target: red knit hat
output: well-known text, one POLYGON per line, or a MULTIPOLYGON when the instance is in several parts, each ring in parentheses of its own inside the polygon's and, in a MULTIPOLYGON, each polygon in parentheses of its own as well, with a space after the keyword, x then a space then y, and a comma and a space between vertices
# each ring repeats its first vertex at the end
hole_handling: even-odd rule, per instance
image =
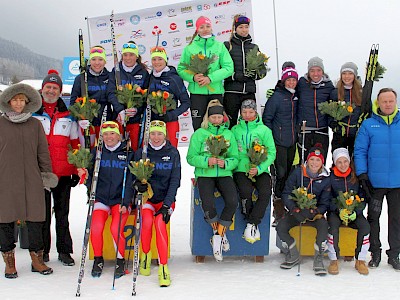
POLYGON ((199 27, 202 25, 207 24, 212 25, 212 23, 210 19, 204 16, 201 16, 197 19, 196 24, 196 31, 198 31, 199 27))
POLYGON ((321 159, 323 164, 324 164, 324 152, 322 146, 322 144, 318 143, 313 147, 311 148, 307 157, 307 162, 309 159, 310 158, 314 156, 317 157, 321 159))

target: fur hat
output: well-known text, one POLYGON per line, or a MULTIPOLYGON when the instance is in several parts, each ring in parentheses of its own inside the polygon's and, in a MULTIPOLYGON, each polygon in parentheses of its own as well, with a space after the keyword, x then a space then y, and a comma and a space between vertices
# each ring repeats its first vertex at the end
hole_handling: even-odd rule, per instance
POLYGON ((0 96, 0 110, 5 113, 11 111, 11 107, 8 102, 17 94, 24 94, 28 98, 28 102, 25 107, 23 111, 25 113, 30 112, 32 113, 37 111, 41 108, 42 104, 42 100, 39 92, 29 85, 21 83, 19 83, 11 86, 4 90, 4 91, 0 96))
POLYGON ((46 84, 50 83, 58 85, 60 89, 60 93, 62 91, 62 87, 63 85, 61 77, 59 75, 58 71, 51 69, 48 72, 48 74, 44 79, 42 83, 42 89, 46 84))
POLYGON ((323 60, 321 58, 317 57, 314 57, 312 58, 308 61, 308 70, 309 72, 312 67, 317 67, 321 68, 324 73, 324 69, 323 60))

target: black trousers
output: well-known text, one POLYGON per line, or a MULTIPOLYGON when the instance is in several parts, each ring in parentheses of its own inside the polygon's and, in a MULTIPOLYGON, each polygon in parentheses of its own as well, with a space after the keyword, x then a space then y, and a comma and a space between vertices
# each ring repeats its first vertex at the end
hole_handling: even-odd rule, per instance
POLYGON ((224 95, 223 104, 230 121, 230 124, 229 129, 230 129, 235 125, 237 124, 237 121, 239 114, 242 102, 245 100, 250 99, 256 100, 255 94, 253 93, 244 94, 238 93, 225 93, 224 95))
POLYGON ((253 178, 257 181, 253 183, 247 176, 244 172, 238 172, 234 174, 234 179, 239 190, 239 195, 241 200, 242 208, 242 213, 244 213, 247 222, 256 225, 260 224, 265 214, 265 212, 270 202, 272 192, 271 189, 271 176, 267 173, 263 173, 260 175, 253 178), (252 194, 255 186, 258 193, 258 198, 254 203, 252 200, 252 194))
POLYGON ((190 97, 191 101, 191 105, 190 110, 191 108, 192 122, 194 131, 201 127, 201 124, 203 120, 203 118, 206 112, 208 103, 212 100, 217 99, 222 103, 223 96, 220 94, 201 95, 199 94, 191 94, 190 97))
MULTIPOLYGON (((355 255, 356 259, 358 259, 358 254, 360 253, 363 242, 364 237, 370 233, 370 227, 368 222, 363 215, 358 215, 354 221, 349 222, 348 227, 350 227, 357 230, 357 242, 356 246, 355 255)), ((338 214, 331 211, 328 215, 329 232, 333 237, 333 243, 334 247, 337 257, 341 256, 340 255, 339 242, 339 228, 342 223, 338 214)))
POLYGON ((276 158, 274 163, 276 175, 275 194, 276 197, 281 198, 282 193, 285 186, 286 181, 291 171, 293 163, 296 150, 296 145, 294 145, 287 147, 276 145, 276 158))
MULTIPOLYGON (((286 242, 287 245, 291 245, 295 241, 293 237, 289 233, 290 229, 294 227, 299 225, 299 223, 294 216, 287 212, 283 218, 278 222, 276 229, 278 235, 282 242, 286 242)), ((328 230, 328 223, 325 218, 323 218, 313 221, 307 221, 305 224, 312 226, 317 230, 316 240, 316 244, 319 246, 325 241, 327 240, 328 230)))
POLYGON ((347 137, 348 136, 342 136, 341 133, 338 133, 334 132, 331 144, 331 148, 332 154, 335 149, 343 147, 348 149, 350 157, 352 157, 354 152, 354 148, 355 136, 351 136, 347 137))
POLYGON ((51 220, 52 216, 51 195, 53 195, 54 206, 54 212, 56 223, 55 227, 56 231, 56 246, 58 253, 73 253, 73 249, 72 240, 69 228, 69 218, 68 220, 70 203, 71 182, 70 177, 66 176, 60 177, 58 185, 54 188, 51 189, 51 192, 45 190, 46 214, 46 220, 43 229, 44 253, 49 253, 51 246, 51 220))
MULTIPOLYGON (((305 150, 304 155, 306 160, 308 153, 308 152, 316 143, 320 143, 321 144, 324 151, 324 155, 325 163, 326 165, 326 161, 329 145, 329 141, 328 128, 324 128, 326 129, 321 129, 313 131, 310 132, 306 131, 305 138, 305 150)), ((301 161, 301 153, 302 135, 303 134, 299 133, 298 153, 301 161)))
POLYGON ((197 182, 203 210, 205 216, 205 220, 209 223, 219 222, 222 225, 227 227, 231 225, 234 213, 235 213, 238 204, 237 189, 232 177, 226 176, 228 177, 198 177, 197 182), (224 200, 224 207, 221 214, 219 218, 215 207, 215 195, 214 197, 215 187, 220 192, 224 200))
MULTIPOLYGON (((34 251, 36 252, 42 250, 44 246, 42 233, 44 222, 34 222, 26 221, 26 225, 28 229, 29 251, 34 251)), ((15 221, 10 223, 0 223, 0 252, 7 252, 12 250, 16 247, 15 242, 14 232, 15 226, 15 221)))
POLYGON ((386 252, 389 257, 397 257, 400 252, 400 188, 376 188, 368 204, 368 212, 367 219, 370 225, 370 252, 377 252, 381 250, 380 233, 380 224, 379 220, 382 210, 383 199, 386 195, 388 210, 388 241, 390 248, 386 252))

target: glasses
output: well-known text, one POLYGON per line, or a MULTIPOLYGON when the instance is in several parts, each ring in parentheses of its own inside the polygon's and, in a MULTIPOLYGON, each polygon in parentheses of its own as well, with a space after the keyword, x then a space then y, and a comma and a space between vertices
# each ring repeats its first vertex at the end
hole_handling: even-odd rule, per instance
POLYGON ((95 53, 103 53, 106 51, 102 48, 97 47, 90 49, 90 53, 92 54, 95 53))
POLYGON ((156 46, 154 47, 153 47, 150 49, 150 53, 157 52, 166 52, 165 48, 160 46, 156 46))
POLYGON ((119 128, 119 125, 113 122, 111 123, 103 123, 101 127, 101 128, 105 129, 106 128, 119 128))
POLYGON ((236 18, 235 21, 235 22, 246 23, 250 23, 250 19, 244 16, 240 16, 236 18))
POLYGON ((136 49, 137 47, 135 44, 131 43, 126 43, 123 45, 123 49, 131 48, 132 49, 136 49))
POLYGON ((154 120, 153 122, 152 120, 150 126, 161 127, 165 127, 166 125, 166 123, 160 120, 154 120))

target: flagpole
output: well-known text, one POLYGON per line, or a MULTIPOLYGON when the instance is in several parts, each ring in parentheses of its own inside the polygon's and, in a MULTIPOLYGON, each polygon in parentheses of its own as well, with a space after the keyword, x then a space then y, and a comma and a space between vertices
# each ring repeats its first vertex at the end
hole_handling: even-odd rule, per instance
POLYGON ((276 58, 277 76, 278 81, 279 79, 280 74, 279 69, 280 71, 279 65, 278 48, 277 28, 276 23, 276 19, 275 4, 275 0, 273 0, 273 7, 274 23, 275 37, 275 41, 276 49, 275 47, 276 54, 276 58))

